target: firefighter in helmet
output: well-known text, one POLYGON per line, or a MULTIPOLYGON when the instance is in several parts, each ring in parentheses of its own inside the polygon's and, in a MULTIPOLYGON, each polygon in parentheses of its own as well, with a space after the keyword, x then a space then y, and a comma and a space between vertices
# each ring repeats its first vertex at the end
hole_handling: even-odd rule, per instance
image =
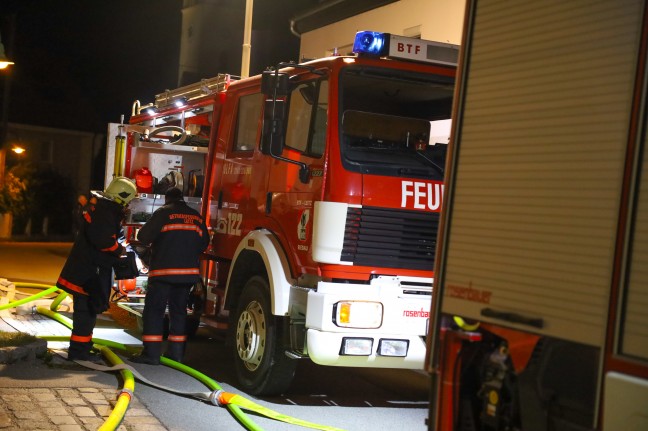
POLYGON ((143 350, 141 354, 132 358, 133 362, 155 365, 159 364, 162 351, 164 317, 167 304, 169 311, 169 333, 164 356, 178 362, 182 362, 186 340, 185 327, 186 323, 188 295, 191 287, 199 281, 199 261, 201 253, 206 249, 210 239, 207 228, 201 215, 184 201, 182 191, 177 188, 170 188, 165 195, 165 204, 153 213, 152 218, 138 231, 138 240, 142 246, 151 246, 151 255, 148 274, 148 283, 143 314, 143 350))
POLYGON ((136 187, 133 181, 125 177, 115 177, 103 192, 95 192, 97 200, 91 199, 83 209, 81 225, 69 255, 58 279, 56 285, 73 296, 73 326, 68 353, 68 360, 99 360, 101 356, 91 353, 92 335, 97 316, 108 309, 112 278, 112 267, 119 257, 126 254, 126 246, 119 242, 126 208, 137 193, 136 187))

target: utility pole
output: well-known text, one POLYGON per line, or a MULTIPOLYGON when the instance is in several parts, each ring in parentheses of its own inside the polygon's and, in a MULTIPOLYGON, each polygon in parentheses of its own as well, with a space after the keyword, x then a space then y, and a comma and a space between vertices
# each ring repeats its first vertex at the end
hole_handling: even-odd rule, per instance
POLYGON ((242 49, 241 76, 241 78, 249 77, 250 58, 251 48, 251 32, 252 28, 253 6, 253 0, 246 0, 245 22, 244 25, 244 35, 242 49))

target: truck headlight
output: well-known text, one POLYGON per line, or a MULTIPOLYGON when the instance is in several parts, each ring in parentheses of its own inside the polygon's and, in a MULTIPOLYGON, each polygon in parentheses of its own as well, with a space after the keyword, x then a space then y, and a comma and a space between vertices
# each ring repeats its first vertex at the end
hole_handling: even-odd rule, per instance
POLYGON ((407 356, 408 346, 409 348, 409 340, 391 339, 380 339, 379 342, 377 352, 378 355, 383 356, 403 357, 407 356))
POLYGON ((353 356, 367 356, 371 355, 373 346, 373 339, 369 338, 347 337, 343 337, 342 343, 340 351, 340 355, 353 356))
POLYGON ((334 323, 338 326, 352 328, 362 328, 366 329, 373 328, 378 328, 382 325, 383 313, 383 305, 378 302, 356 301, 342 301, 334 304, 334 323))

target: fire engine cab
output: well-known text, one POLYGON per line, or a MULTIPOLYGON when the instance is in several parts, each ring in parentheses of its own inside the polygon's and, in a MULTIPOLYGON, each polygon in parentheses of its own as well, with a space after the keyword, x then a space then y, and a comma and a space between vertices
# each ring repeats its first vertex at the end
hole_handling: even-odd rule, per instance
POLYGON ((308 358, 321 365, 424 369, 437 231, 443 191, 445 157, 449 136, 458 46, 371 32, 358 32, 353 55, 324 58, 300 64, 282 63, 258 76, 237 80, 227 74, 156 95, 154 103, 135 102, 129 124, 112 124, 108 165, 135 179, 139 174, 149 188, 141 192, 128 221, 130 239, 135 242, 138 229, 162 203, 164 190, 172 186, 182 188, 188 202, 202 212, 213 238, 202 262, 203 286, 196 286, 191 306, 204 324, 227 330, 240 385, 253 394, 272 394, 287 390, 299 358, 308 358))

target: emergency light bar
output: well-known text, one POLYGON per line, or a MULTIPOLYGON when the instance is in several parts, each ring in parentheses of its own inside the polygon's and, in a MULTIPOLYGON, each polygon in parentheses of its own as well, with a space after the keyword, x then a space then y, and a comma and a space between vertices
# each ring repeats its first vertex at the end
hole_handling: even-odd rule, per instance
POLYGON ((435 64, 457 66, 459 50, 459 46, 457 45, 436 42, 413 38, 398 36, 386 33, 367 31, 361 31, 356 34, 353 47, 353 52, 359 55, 364 55, 395 58, 418 61, 435 64))

